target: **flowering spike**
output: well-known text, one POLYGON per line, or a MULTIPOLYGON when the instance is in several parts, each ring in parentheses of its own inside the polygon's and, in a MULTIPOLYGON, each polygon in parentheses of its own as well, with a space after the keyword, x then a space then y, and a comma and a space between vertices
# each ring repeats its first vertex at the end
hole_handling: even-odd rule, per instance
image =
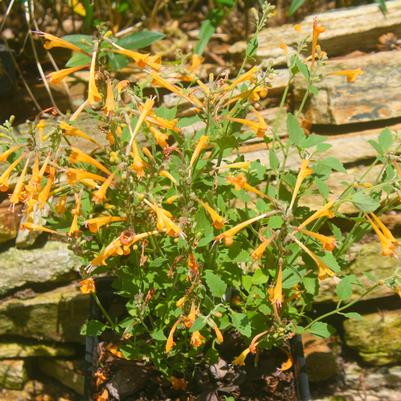
POLYGON ((10 198, 10 203, 14 205, 20 202, 22 193, 23 192, 24 182, 26 174, 27 169, 29 164, 29 156, 26 161, 25 165, 19 178, 14 189, 13 193, 10 198))
POLYGON ((75 235, 79 232, 78 219, 79 216, 81 211, 81 202, 80 197, 79 195, 75 193, 75 207, 71 212, 73 216, 73 220, 68 234, 70 236, 75 235))
POLYGON ((318 25, 318 21, 316 17, 315 16, 313 23, 312 43, 311 57, 313 66, 316 58, 316 54, 318 43, 318 39, 321 32, 322 34, 325 30, 326 29, 322 26, 318 25))

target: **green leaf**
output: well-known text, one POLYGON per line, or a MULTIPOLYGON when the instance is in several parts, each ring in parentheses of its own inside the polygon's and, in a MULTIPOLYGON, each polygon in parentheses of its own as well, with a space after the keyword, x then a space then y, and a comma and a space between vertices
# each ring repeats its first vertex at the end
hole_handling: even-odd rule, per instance
POLYGON ((254 37, 252 37, 248 42, 246 50, 246 57, 251 58, 255 55, 258 48, 258 40, 256 36, 254 37))
POLYGON ((357 192, 352 195, 351 200, 354 205, 362 211, 365 212, 372 212, 377 209, 380 205, 379 201, 374 199, 367 194, 363 192, 357 192))
POLYGON ((382 155, 384 154, 384 150, 381 146, 380 144, 373 140, 369 140, 367 141, 378 153, 378 154, 382 155))
POLYGON ((318 162, 328 167, 333 170, 341 172, 346 172, 346 170, 341 162, 337 159, 333 157, 328 157, 318 162))
POLYGON ((66 35, 61 38, 75 45, 81 49, 88 53, 92 52, 93 46, 93 36, 89 35, 79 34, 74 34, 70 35, 66 35))
POLYGON ((345 276, 338 284, 336 288, 336 293, 339 298, 344 301, 350 299, 352 295, 352 286, 356 281, 356 277, 353 275, 348 275, 350 276, 345 276))
POLYGON ((309 70, 307 66, 297 57, 295 61, 295 65, 296 65, 298 69, 305 78, 307 80, 309 80, 309 70))
POLYGON ((226 283, 217 275, 212 271, 210 270, 206 270, 204 276, 205 274, 205 280, 208 287, 210 291, 214 297, 221 297, 225 294, 227 287, 226 283))
POLYGON ((348 312, 346 313, 342 313, 342 315, 349 319, 353 319, 362 320, 363 318, 363 316, 356 312, 348 312))
POLYGON ((319 322, 314 322, 311 327, 308 328, 308 332, 315 335, 319 337, 326 338, 330 337, 332 333, 332 330, 328 324, 323 322, 317 321, 319 322))
POLYGON ((257 269, 252 277, 252 283, 255 285, 259 285, 267 283, 268 279, 268 277, 261 269, 257 269))
POLYGON ((289 113, 288 112, 287 121, 287 128, 289 136, 290 141, 297 146, 302 146, 305 136, 303 129, 301 128, 297 119, 293 114, 289 113))
POLYGON ((394 140, 391 131, 387 128, 385 128, 380 134, 378 140, 379 144, 384 151, 388 150, 392 145, 394 140))
POLYGON ((251 324, 246 314, 234 312, 234 310, 231 314, 233 326, 237 329, 239 333, 247 337, 251 337, 252 331, 251 324))
POLYGON ((88 56, 84 54, 76 52, 74 52, 66 64, 66 67, 73 67, 85 65, 90 64, 91 60, 92 59, 88 56))
POLYGON ((288 11, 288 15, 291 16, 304 4, 305 0, 292 0, 290 7, 288 11))
POLYGON ((274 229, 278 229, 284 224, 284 220, 279 216, 273 216, 269 218, 268 223, 268 227, 269 227, 274 230, 274 229))
POLYGON ((374 0, 379 6, 379 7, 383 14, 386 14, 388 11, 387 6, 385 0, 374 0))
POLYGON ((98 336, 102 334, 106 329, 107 325, 97 320, 88 320, 81 328, 80 334, 82 335, 91 336, 98 336))
POLYGON ((117 71, 127 66, 129 62, 129 59, 121 54, 109 53, 108 56, 109 68, 114 71, 117 71))
POLYGON ((157 341, 166 341, 167 339, 167 338, 164 333, 162 329, 156 329, 152 332, 151 333, 151 337, 157 341))
POLYGON ((206 320, 201 316, 199 316, 195 321, 191 327, 190 330, 190 332, 198 331, 202 329, 206 324, 206 320))
POLYGON ((201 55, 204 51, 209 41, 214 33, 217 27, 213 25, 211 20, 207 19, 202 22, 202 23, 199 34, 199 39, 195 46, 194 53, 197 54, 201 55))
POLYGON ((116 41, 116 44, 124 48, 131 50, 135 50, 144 48, 149 46, 153 43, 165 37, 163 33, 157 31, 153 31, 143 30, 145 31, 136 32, 126 36, 116 41))
POLYGON ((322 180, 316 177, 314 181, 321 195, 326 199, 327 199, 330 190, 329 189, 328 185, 322 180))
POLYGON ((273 149, 269 149, 269 158, 270 168, 274 170, 278 169, 280 165, 279 161, 276 155, 276 153, 273 149))

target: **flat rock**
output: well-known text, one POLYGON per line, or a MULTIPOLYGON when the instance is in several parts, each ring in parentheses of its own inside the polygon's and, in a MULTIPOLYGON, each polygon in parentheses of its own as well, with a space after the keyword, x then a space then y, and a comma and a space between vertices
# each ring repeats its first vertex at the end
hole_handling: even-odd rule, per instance
POLYGON ((90 296, 82 295, 75 285, 73 284, 43 293, 27 299, 10 299, 0 303, 0 335, 10 335, 41 340, 51 340, 65 342, 84 342, 84 337, 80 335, 80 328, 87 318, 89 313, 90 296))
POLYGON ((393 311, 383 311, 364 315, 362 320, 346 320, 343 324, 346 345, 350 347, 356 351, 363 361, 371 365, 380 366, 401 363, 401 343, 399 340, 401 337, 401 310, 395 310, 393 311))
POLYGON ((62 357, 71 357, 76 353, 75 348, 67 345, 60 344, 56 345, 36 344, 25 344, 15 343, 7 342, 9 343, 2 342, 0 345, 0 360, 5 359, 10 359, 17 358, 19 359, 31 357, 46 357, 44 356, 53 357, 59 356, 62 357))
POLYGON ((0 296, 28 285, 45 284, 61 282, 72 280, 77 277, 77 271, 81 263, 79 257, 75 256, 65 243, 54 241, 48 241, 42 248, 25 250, 24 249, 10 248, 7 251, 0 253, 2 269, 2 273, 0 277, 0 296))
POLYGON ((4 360, 0 362, 0 384, 1 388, 13 390, 21 390, 26 382, 27 380, 27 373, 25 367, 25 362, 22 360, 4 360))
MULTIPOLYGON (((319 37, 319 42, 323 50, 327 52, 330 57, 349 53, 355 50, 371 50, 376 49, 379 37, 383 34, 391 32, 397 35, 401 34, 401 0, 387 2, 388 12, 384 16, 376 4, 367 5, 350 8, 344 8, 315 15, 326 30, 319 37)), ((296 48, 296 44, 306 36, 311 37, 314 14, 307 17, 301 23, 301 33, 294 30, 293 25, 289 24, 263 30, 259 36, 259 47, 257 51, 257 57, 260 62, 282 65, 287 61, 283 52, 278 46, 283 41, 289 48, 290 52, 296 48)))
MULTIPOLYGON (((310 98, 304 110, 305 118, 315 124, 333 124, 338 125, 390 119, 401 117, 401 100, 398 87, 401 79, 401 51, 386 51, 338 61, 330 61, 322 70, 323 74, 340 70, 345 70, 361 68, 364 72, 352 83, 347 82, 343 76, 333 75, 325 76, 321 82, 316 85, 319 90, 318 94, 310 98)), ((298 77, 294 84, 295 99, 299 102, 305 90, 304 78, 298 77)))
POLYGON ((44 358, 39 360, 38 365, 41 372, 48 376, 57 380, 65 386, 73 390, 80 395, 84 395, 84 376, 83 365, 82 361, 78 361, 62 360, 50 358, 44 358))

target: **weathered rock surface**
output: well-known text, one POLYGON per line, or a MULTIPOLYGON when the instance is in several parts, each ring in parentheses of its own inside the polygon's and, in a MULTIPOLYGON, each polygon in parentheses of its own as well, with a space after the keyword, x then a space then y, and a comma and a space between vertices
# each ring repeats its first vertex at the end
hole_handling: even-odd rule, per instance
MULTIPOLYGON (((353 293, 352 298, 357 298, 373 283, 365 276, 371 274, 377 281, 390 277, 397 268, 401 269, 401 259, 380 255, 381 249, 378 241, 371 241, 371 242, 360 244, 362 243, 355 244, 351 249, 349 254, 352 261, 347 268, 347 272, 355 275, 361 283, 361 286, 353 286, 353 293)), ((337 283, 335 279, 330 278, 321 282, 320 292, 317 298, 317 302, 332 301, 336 299, 336 289, 337 283)), ((379 298, 394 295, 394 291, 383 285, 378 288, 367 295, 365 299, 379 298)), ((399 256, 401 256, 401 250, 398 250, 399 256)), ((401 299, 399 302, 401 307, 401 299)))
POLYGON ((379 366, 391 364, 401 363, 401 343, 399 340, 401 337, 401 310, 385 311, 364 315, 364 320, 346 320, 344 323, 344 332, 346 345, 353 348, 364 361, 372 365, 379 366))
POLYGON ((61 344, 56 345, 36 344, 25 344, 13 343, 9 342, 5 343, 1 342, 0 345, 0 359, 12 359, 16 358, 20 359, 30 357, 35 357, 44 356, 53 357, 57 356, 64 357, 69 357, 73 356, 76 352, 74 347, 69 346, 61 344))
POLYGON ((30 299, 11 299, 0 303, 0 335, 17 335, 22 337, 67 342, 83 342, 83 338, 80 334, 80 328, 87 318, 89 310, 89 297, 81 294, 74 284, 43 293, 39 294, 30 299))
MULTIPOLYGON (((397 0, 388 3, 388 12, 385 16, 375 4, 343 9, 317 14, 318 22, 327 29, 319 37, 319 42, 323 50, 330 56, 350 53, 355 50, 372 50, 377 47, 379 35, 391 32, 398 36, 401 32, 401 1, 397 0)), ((279 47, 280 42, 286 43, 291 53, 296 47, 296 43, 307 35, 311 38, 311 33, 314 15, 304 19, 300 24, 302 28, 301 34, 294 30, 293 25, 289 24, 263 30, 259 36, 259 45, 257 56, 260 62, 272 63, 276 65, 283 65, 286 61, 284 53, 279 47)))
MULTIPOLYGON (((320 92, 315 96, 311 97, 304 111, 305 117, 314 124, 332 124, 337 125, 390 119, 401 116, 401 99, 398 92, 398 85, 401 79, 401 51, 388 51, 359 57, 329 62, 323 73, 360 68, 363 70, 363 74, 358 77, 355 82, 350 83, 342 76, 332 75, 326 76, 317 86, 320 92)), ((304 79, 297 79, 294 84, 295 99, 301 100, 304 92, 304 79)))
POLYGON ((23 360, 4 360, 0 362, 0 388, 10 389, 13 390, 18 390, 22 389, 24 385, 27 380, 27 373, 25 368, 25 364, 23 360))
POLYGON ((0 257, 2 269, 2 273, 0 277, 0 296, 24 286, 46 283, 64 282, 76 278, 76 273, 80 265, 79 257, 75 256, 72 251, 68 249, 67 244, 55 241, 48 241, 42 248, 26 250, 11 248, 4 252, 0 253, 0 257))
POLYGON ((308 377, 311 382, 316 382, 325 381, 335 376, 339 373, 339 367, 337 361, 336 353, 334 349, 335 344, 332 344, 329 339, 324 339, 308 334, 302 335, 302 340, 304 347, 304 352, 306 363, 308 377))
POLYGON ((39 360, 38 364, 39 368, 44 374, 57 380, 64 385, 69 388, 73 390, 80 395, 84 395, 84 373, 81 361, 75 361, 61 360, 48 358, 44 358, 39 360))

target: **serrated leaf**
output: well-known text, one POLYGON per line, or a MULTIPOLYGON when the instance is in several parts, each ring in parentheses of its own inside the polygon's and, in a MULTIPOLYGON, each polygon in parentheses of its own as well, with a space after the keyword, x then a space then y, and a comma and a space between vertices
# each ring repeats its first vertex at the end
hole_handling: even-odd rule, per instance
POLYGON ((308 328, 308 332, 322 338, 327 338, 331 336, 332 332, 332 330, 328 324, 323 322, 317 321, 319 322, 314 322, 311 327, 308 328))
POLYGON ((351 199, 352 203, 362 211, 368 213, 368 212, 372 212, 377 209, 380 205, 379 201, 374 199, 367 194, 363 192, 357 192, 352 195, 351 199))
POLYGON ((342 313, 342 315, 349 319, 353 319, 362 320, 363 318, 363 316, 356 312, 348 312, 346 313, 342 313))
POLYGON ((301 146, 302 145, 305 138, 305 135, 303 129, 301 128, 297 119, 293 114, 289 113, 288 112, 287 119, 287 127, 289 138, 289 139, 293 144, 297 146, 301 146))
POLYGON ((214 297, 221 297, 225 294, 227 287, 226 283, 217 275, 212 271, 210 270, 206 270, 204 274, 206 283, 211 293, 214 297))
POLYGON ((89 336, 98 336, 102 334, 106 329, 107 325, 97 320, 88 320, 81 328, 80 334, 82 335, 89 336))
POLYGON ((151 337, 157 341, 166 341, 167 339, 167 338, 164 333, 162 329, 156 329, 152 332, 150 333, 151 337))
POLYGON ((250 322, 246 314, 234 312, 234 310, 231 314, 233 326, 243 335, 247 337, 250 337, 252 333, 252 330, 250 322))
POLYGON ((117 44, 122 47, 131 50, 135 50, 144 48, 149 46, 153 43, 164 38, 166 36, 162 33, 157 31, 153 31, 143 30, 145 31, 136 32, 126 36, 116 41, 116 45, 117 44))
POLYGON ((352 295, 352 284, 353 284, 355 280, 355 276, 351 275, 349 276, 345 276, 338 284, 336 288, 336 293, 339 298, 344 301, 350 299, 352 295))

